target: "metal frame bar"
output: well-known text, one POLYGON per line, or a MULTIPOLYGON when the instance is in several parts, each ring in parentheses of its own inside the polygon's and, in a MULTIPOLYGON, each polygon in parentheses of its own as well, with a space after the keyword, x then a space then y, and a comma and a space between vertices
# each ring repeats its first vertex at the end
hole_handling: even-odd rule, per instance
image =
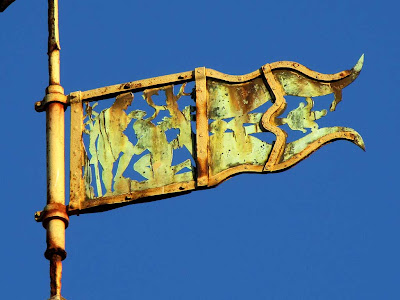
POLYGON ((204 186, 208 186, 208 176, 209 154, 209 134, 208 129, 207 100, 206 77, 206 69, 203 67, 195 69, 196 83, 196 151, 197 173, 198 171, 197 180, 197 186, 201 187, 204 186))

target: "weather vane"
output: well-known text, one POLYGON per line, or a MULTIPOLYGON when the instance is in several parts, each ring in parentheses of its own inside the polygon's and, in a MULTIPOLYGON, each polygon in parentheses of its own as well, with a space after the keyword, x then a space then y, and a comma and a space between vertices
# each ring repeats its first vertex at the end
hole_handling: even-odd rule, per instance
MULTIPOLYGON (((363 55, 352 69, 334 74, 323 74, 313 71, 298 63, 286 61, 270 63, 251 73, 239 76, 229 75, 203 67, 190 71, 66 94, 60 83, 60 48, 58 26, 58 0, 49 0, 49 35, 48 44, 49 66, 49 82, 44 99, 34 104, 37 111, 46 111, 48 199, 44 210, 36 213, 35 218, 47 229, 47 248, 45 255, 50 261, 51 299, 61 299, 62 260, 66 259, 65 242, 65 230, 69 222, 69 216, 108 210, 128 204, 152 201, 215 186, 234 175, 245 172, 268 173, 287 170, 327 143, 341 139, 350 141, 364 149, 364 143, 360 135, 353 129, 339 126, 328 127, 322 126, 320 120, 331 118, 342 97, 342 90, 356 79, 363 67, 363 55), (71 111, 70 176, 70 195, 69 204, 65 206, 64 109, 69 106, 71 111), (331 94, 331 102, 324 105, 318 97, 331 94), (288 141, 288 133, 296 132, 297 139, 288 141)), ((4 10, 13 0, 2 0, 0 6, 4 10)))

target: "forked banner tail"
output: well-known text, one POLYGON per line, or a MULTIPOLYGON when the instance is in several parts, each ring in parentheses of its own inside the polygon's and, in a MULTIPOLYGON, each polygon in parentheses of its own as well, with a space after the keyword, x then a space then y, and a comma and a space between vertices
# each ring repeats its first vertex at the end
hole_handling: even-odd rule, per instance
POLYGON ((268 64, 249 74, 238 76, 228 75, 203 67, 191 71, 121 84, 82 92, 75 92, 68 95, 68 103, 71 107, 71 131, 70 192, 69 214, 78 214, 105 210, 131 203, 136 203, 166 198, 201 188, 213 187, 236 174, 246 172, 266 173, 280 171, 290 168, 325 144, 339 139, 348 140, 364 149, 364 144, 360 135, 353 129, 340 126, 322 126, 321 122, 330 118, 342 99, 342 90, 357 78, 363 64, 363 56, 351 70, 329 75, 315 72, 297 63, 284 61, 268 64), (329 103, 325 103, 317 97, 331 95, 329 103))

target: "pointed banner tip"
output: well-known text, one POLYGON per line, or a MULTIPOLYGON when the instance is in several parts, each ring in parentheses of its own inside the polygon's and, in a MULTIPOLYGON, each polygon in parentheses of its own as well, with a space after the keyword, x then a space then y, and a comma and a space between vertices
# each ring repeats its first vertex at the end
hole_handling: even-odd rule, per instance
POLYGON ((359 146, 364 152, 366 151, 365 144, 362 137, 361 136, 358 132, 354 131, 353 130, 354 137, 352 141, 355 145, 359 146))
POLYGON ((366 148, 364 143, 362 139, 361 140, 360 142, 358 139, 356 144, 365 152, 366 152, 366 148))
POLYGON ((354 71, 358 73, 360 72, 363 66, 364 62, 364 54, 362 54, 357 63, 353 68, 354 71))

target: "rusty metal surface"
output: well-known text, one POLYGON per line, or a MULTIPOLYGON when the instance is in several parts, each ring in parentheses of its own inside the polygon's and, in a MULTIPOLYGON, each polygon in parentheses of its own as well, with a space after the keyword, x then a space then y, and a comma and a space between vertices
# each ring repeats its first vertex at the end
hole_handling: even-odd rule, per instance
POLYGON ((81 101, 96 101, 109 98, 114 97, 121 93, 142 91, 145 89, 156 88, 165 85, 176 84, 180 84, 194 80, 194 71, 187 71, 189 72, 184 72, 173 74, 156 77, 147 79, 129 82, 110 86, 103 87, 82 92, 81 101))
POLYGON ((362 68, 363 55, 353 69, 333 74, 324 74, 313 71, 297 63, 284 61, 268 64, 253 72, 245 75, 230 75, 206 68, 198 68, 192 71, 111 86, 83 92, 76 92, 67 96, 72 112, 71 135, 71 197, 69 207, 69 215, 103 210, 129 203, 136 203, 155 200, 203 187, 212 187, 236 174, 244 172, 273 172, 290 168, 325 144, 338 139, 349 140, 364 149, 364 144, 360 135, 353 129, 341 126, 331 127, 321 127, 319 120, 328 118, 342 99, 342 89, 355 80, 362 68), (332 95, 333 99, 330 106, 315 110, 314 106, 317 96, 332 95), (185 149, 191 158, 172 163, 178 149, 185 149), (286 96, 298 96, 298 106, 288 110, 286 96), (112 105, 98 110, 102 102, 115 96, 112 105), (142 181, 133 179, 125 175, 131 171, 142 175, 142 181), (195 100, 184 108, 178 105, 184 97, 195 100), (167 139, 166 135, 169 129, 179 130, 173 139, 167 139), (303 135, 299 138, 288 142, 288 137, 293 131, 303 135), (194 81, 193 91, 185 91, 185 85, 194 81), (150 112, 135 107, 137 103, 144 103, 150 112), (163 119, 156 121, 158 115, 167 113, 163 119))
POLYGON ((335 110, 337 105, 342 99, 342 89, 355 80, 361 71, 364 59, 363 54, 355 66, 350 70, 340 72, 336 74, 322 74, 308 69, 300 64, 291 62, 279 62, 263 66, 264 75, 276 100, 273 108, 265 113, 262 119, 262 123, 265 128, 273 132, 276 136, 276 140, 272 152, 267 162, 264 167, 264 171, 277 171, 291 167, 325 144, 335 140, 342 139, 351 141, 363 149, 365 149, 364 143, 360 135, 355 131, 351 129, 342 127, 330 127, 318 130, 317 120, 327 115, 328 111, 324 109, 320 111, 312 111, 314 104, 312 97, 325 96, 323 95, 333 94, 334 98, 329 108, 332 113, 335 110), (281 118, 277 118, 283 115, 286 109, 286 101, 284 95, 292 96, 305 97, 307 105, 300 103, 298 108, 288 112, 287 117, 281 118), (280 126, 284 124, 288 124, 289 128, 302 131, 303 133, 307 132, 306 128, 312 128, 312 132, 299 140, 287 143, 287 132, 280 126))
POLYGON ((334 93, 334 99, 330 107, 330 111, 334 111, 336 109, 336 105, 341 101, 342 94, 341 93, 343 88, 344 88, 356 79, 362 68, 364 60, 364 55, 362 55, 353 69, 344 71, 334 74, 322 74, 311 70, 297 63, 289 62, 281 62, 273 63, 270 65, 276 78, 282 87, 285 95, 290 95, 302 97, 313 97, 322 96, 334 93))
MULTIPOLYGON (((184 149, 191 158, 194 152, 193 132, 191 128, 191 113, 195 108, 189 104, 180 111, 178 103, 182 97, 190 98, 191 93, 185 93, 185 82, 175 94, 173 85, 165 85, 158 88, 146 89, 142 92, 141 97, 136 97, 131 93, 123 93, 116 96, 115 100, 111 106, 100 111, 96 111, 98 102, 91 105, 88 101, 83 104, 78 101, 71 104, 73 121, 77 125, 71 127, 71 196, 70 209, 78 209, 87 204, 88 200, 101 198, 106 201, 122 195, 129 200, 135 199, 140 191, 144 191, 144 195, 149 196, 167 192, 172 187, 171 193, 177 190, 183 191, 194 188, 194 166, 190 158, 173 164, 174 152, 179 149, 184 149), (142 180, 133 179, 125 175, 126 170, 140 175, 142 180), (172 129, 178 130, 172 139, 168 140, 166 132, 172 129), (87 135, 89 139, 88 146, 84 146, 82 135, 87 135), (149 113, 136 107, 136 103, 146 106, 149 113), (162 103, 156 104, 154 98, 160 98, 164 98, 162 103), (125 133, 126 129, 134 132, 129 135, 125 133), (84 108, 85 115, 81 116, 84 108), (164 117, 158 118, 163 113, 164 117)), ((74 98, 82 97, 82 93, 78 93, 74 98)))
POLYGON ((64 94, 64 90, 60 84, 60 47, 58 25, 58 0, 48 0, 48 53, 49 83, 44 100, 35 104, 36 111, 46 111, 46 134, 47 168, 47 204, 42 212, 37 212, 35 215, 36 220, 41 222, 46 230, 46 239, 47 247, 45 252, 45 256, 50 262, 50 295, 51 299, 62 299, 61 294, 62 260, 66 258, 65 243, 65 230, 68 225, 69 219, 65 202, 65 149, 64 145, 65 121, 64 114, 67 97, 64 94))
POLYGON ((208 170, 209 166, 208 162, 209 152, 209 128, 207 113, 207 101, 206 78, 206 70, 203 66, 203 68, 198 68, 195 70, 196 86, 196 139, 197 137, 196 143, 197 157, 196 155, 197 169, 197 186, 207 186, 209 181, 208 174, 208 170))
MULTIPOLYGON (((211 122, 209 131, 211 135, 209 144, 210 148, 209 164, 210 166, 210 176, 212 178, 221 172, 234 167, 246 165, 264 165, 268 157, 271 150, 271 145, 253 136, 254 133, 260 133, 264 130, 260 127, 260 122, 263 112, 251 112, 267 103, 271 98, 262 78, 256 78, 248 82, 242 83, 227 83, 212 79, 207 80, 207 90, 209 95, 208 108, 208 117, 211 122)), ((268 105, 263 109, 267 110, 268 105)))
POLYGON ((62 267, 62 262, 63 258, 60 256, 56 254, 54 254, 50 259, 50 271, 51 285, 50 283, 51 290, 51 294, 53 297, 49 299, 52 299, 54 297, 61 298, 61 287, 62 267))
POLYGON ((358 132, 350 128, 337 126, 339 127, 328 127, 319 129, 296 141, 287 144, 283 153, 281 162, 273 166, 273 171, 283 170, 293 166, 317 150, 325 144, 337 140, 347 140, 352 142, 365 151, 364 141, 358 132))
POLYGON ((81 192, 86 190, 83 176, 82 167, 84 164, 84 148, 82 134, 84 127, 83 121, 84 113, 82 104, 79 100, 81 99, 81 92, 76 92, 69 95, 69 98, 75 99, 77 100, 71 103, 71 116, 70 139, 70 196, 69 207, 80 209, 80 204, 84 201, 86 192, 81 192))

